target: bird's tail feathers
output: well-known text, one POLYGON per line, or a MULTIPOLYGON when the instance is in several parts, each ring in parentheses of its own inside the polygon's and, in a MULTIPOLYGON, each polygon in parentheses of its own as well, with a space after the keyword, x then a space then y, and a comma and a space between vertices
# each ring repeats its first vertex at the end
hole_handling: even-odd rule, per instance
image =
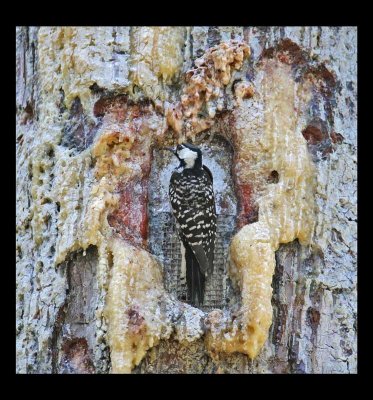
POLYGON ((199 307, 203 304, 204 300, 205 284, 205 275, 201 272, 199 264, 192 250, 188 247, 185 252, 186 264, 186 277, 188 290, 188 294, 189 300, 191 305, 199 307))

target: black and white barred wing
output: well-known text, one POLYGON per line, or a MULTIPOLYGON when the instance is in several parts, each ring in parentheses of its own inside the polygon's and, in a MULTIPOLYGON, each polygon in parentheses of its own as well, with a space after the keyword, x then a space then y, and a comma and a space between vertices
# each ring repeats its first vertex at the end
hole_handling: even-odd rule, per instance
POLYGON ((211 274, 213 270, 213 264, 216 229, 216 213, 211 172, 205 169, 199 176, 185 174, 174 173, 171 178, 170 191, 170 199, 174 215, 177 221, 177 226, 180 238, 185 244, 191 248, 199 264, 201 272, 211 274))

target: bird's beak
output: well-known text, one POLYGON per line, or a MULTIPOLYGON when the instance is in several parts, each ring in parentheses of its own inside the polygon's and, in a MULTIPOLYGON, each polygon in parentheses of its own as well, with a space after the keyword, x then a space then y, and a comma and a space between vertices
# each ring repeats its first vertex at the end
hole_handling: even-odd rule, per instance
POLYGON ((174 149, 171 147, 163 147, 162 149, 170 151, 175 155, 176 154, 174 149))

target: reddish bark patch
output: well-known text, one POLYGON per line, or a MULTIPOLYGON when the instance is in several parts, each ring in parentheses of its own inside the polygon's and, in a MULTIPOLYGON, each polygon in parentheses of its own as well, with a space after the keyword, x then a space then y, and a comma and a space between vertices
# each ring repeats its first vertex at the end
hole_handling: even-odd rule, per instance
POLYGON ((94 365, 89 355, 89 352, 87 340, 84 338, 71 338, 64 341, 62 345, 62 350, 63 354, 62 361, 65 365, 72 373, 91 374, 95 373, 94 365))
POLYGON ((280 41, 274 46, 264 50, 263 51, 260 59, 269 58, 276 58, 281 62, 295 67, 303 78, 310 78, 317 83, 320 90, 323 95, 329 98, 333 95, 334 90, 337 85, 337 81, 335 75, 322 63, 315 65, 309 54, 298 45, 298 44, 287 38, 280 41))
POLYGON ((290 39, 286 38, 278 42, 275 46, 265 49, 262 53, 261 58, 277 58, 281 62, 287 64, 291 64, 302 65, 306 63, 309 59, 309 55, 298 45, 290 39))
POLYGON ((320 321, 320 312, 314 308, 310 307, 309 307, 307 311, 308 321, 310 325, 315 327, 318 326, 318 325, 320 321))
POLYGON ((129 318, 129 327, 132 332, 132 333, 137 334, 141 332, 145 328, 144 321, 144 317, 140 315, 138 311, 132 308, 131 307, 128 311, 127 309, 127 314, 129 318))
POLYGON ((334 116, 333 114, 333 110, 336 106, 336 101, 335 96, 336 92, 341 86, 332 72, 328 70, 324 64, 320 64, 316 66, 311 66, 307 67, 304 73, 303 78, 309 80, 314 86, 316 90, 312 99, 311 103, 312 103, 311 107, 320 108, 319 104, 321 101, 326 112, 327 118, 331 126, 333 125, 334 116), (322 95, 317 95, 317 91, 322 95))
POLYGON ((237 228, 241 229, 244 225, 259 221, 258 220, 258 208, 253 202, 252 197, 253 193, 253 189, 252 185, 248 184, 241 184, 236 186, 236 190, 238 202, 238 210, 239 210, 237 218, 237 228))
POLYGON ((316 126, 310 125, 308 125, 302 132, 303 135, 307 142, 312 145, 317 144, 327 139, 327 133, 323 131, 316 126))
MULTIPOLYGON (((148 235, 148 216, 147 212, 148 192, 148 177, 150 173, 152 152, 150 151, 151 139, 144 134, 144 129, 147 129, 147 115, 153 111, 153 102, 145 100, 135 104, 124 95, 112 96, 105 95, 95 103, 94 110, 95 117, 101 117, 105 115, 110 119, 120 123, 125 120, 128 124, 126 127, 126 137, 118 132, 114 132, 109 136, 105 136, 106 144, 106 150, 115 154, 115 146, 123 142, 127 143, 131 141, 130 152, 130 159, 127 158, 125 162, 133 166, 135 165, 141 167, 141 172, 136 172, 136 176, 129 181, 126 180, 121 182, 116 189, 116 193, 119 194, 119 205, 117 209, 108 216, 108 223, 126 240, 136 246, 146 247, 146 243, 148 235)), ((119 162, 124 162, 122 158, 119 162)), ((118 157, 121 157, 120 151, 118 157)))
POLYGON ((329 146, 322 150, 321 156, 322 154, 322 159, 323 159, 327 158, 329 154, 331 154, 335 152, 335 149, 331 146, 329 146))
POLYGON ((147 143, 140 141, 137 136, 131 148, 131 161, 135 164, 140 166, 141 170, 141 174, 130 181, 125 181, 120 183, 117 188, 120 197, 119 202, 119 207, 112 213, 108 217, 109 224, 126 240, 135 245, 146 247, 148 235, 148 214, 147 210, 148 196, 148 178, 150 173, 152 152, 151 152, 147 143))
POLYGON ((302 133, 308 144, 308 148, 315 162, 319 161, 328 157, 329 154, 333 153, 336 149, 336 145, 342 143, 344 139, 342 135, 333 131, 333 132, 329 134, 326 122, 320 119, 316 118, 309 122, 309 124, 302 132, 302 133))
POLYGON ((310 54, 288 38, 280 41, 273 47, 263 50, 262 54, 260 58, 260 62, 267 58, 277 59, 280 63, 291 65, 295 81, 306 80, 310 80, 316 89, 311 103, 318 103, 323 100, 328 119, 332 124, 333 118, 333 109, 335 106, 335 93, 341 86, 337 80, 335 74, 326 67, 324 63, 316 63, 314 59, 310 57, 310 54), (317 91, 323 97, 317 96, 317 91))
POLYGON ((148 196, 147 179, 135 179, 135 180, 121 184, 118 188, 120 196, 119 207, 112 213, 108 217, 109 224, 126 240, 135 245, 146 246, 146 242, 148 235, 148 221, 147 208, 148 196))
POLYGON ((135 103, 124 94, 117 95, 105 94, 94 104, 93 111, 94 116, 98 118, 102 118, 106 114, 111 114, 114 119, 119 122, 124 121, 128 114, 131 113, 130 118, 132 119, 144 116, 144 115, 150 111, 154 106, 153 102, 149 99, 143 99, 135 103))
POLYGON ((124 119, 127 109, 128 101, 128 97, 125 95, 118 95, 116 96, 104 96, 99 99, 94 105, 93 110, 95 117, 102 117, 108 112, 112 113, 113 112, 118 114, 119 120, 124 119))
POLYGON ((305 73, 305 77, 314 77, 312 79, 317 81, 320 92, 326 97, 331 98, 337 85, 337 81, 333 73, 323 64, 319 64, 318 66, 311 66, 307 69, 305 73))
POLYGON ((343 142, 344 137, 340 134, 333 131, 330 136, 332 140, 333 143, 335 144, 339 144, 343 142))

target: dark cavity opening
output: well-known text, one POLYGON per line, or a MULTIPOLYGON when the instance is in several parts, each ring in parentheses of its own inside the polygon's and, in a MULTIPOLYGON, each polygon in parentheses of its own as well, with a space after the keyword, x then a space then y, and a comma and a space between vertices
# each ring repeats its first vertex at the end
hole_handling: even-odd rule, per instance
MULTIPOLYGON (((207 166, 213 174, 214 188, 217 216, 217 233, 214 258, 214 271, 212 275, 206 282, 204 303, 201 309, 207 312, 213 309, 223 309, 234 296, 232 287, 227 276, 227 259, 230 241, 234 233, 236 223, 237 203, 231 171, 233 160, 233 150, 228 142, 216 134, 213 139, 208 135, 203 135, 207 138, 193 144, 200 146, 203 154, 203 164, 207 166)), ((180 243, 171 209, 168 195, 169 183, 172 172, 178 165, 178 160, 168 151, 160 149, 154 149, 149 184, 149 251, 156 256, 163 265, 164 269, 164 282, 166 290, 176 296, 178 300, 189 302, 186 286, 181 282, 181 258, 180 243)))
POLYGON ((279 173, 275 170, 273 170, 270 174, 268 178, 268 182, 271 183, 278 183, 279 181, 279 173))

